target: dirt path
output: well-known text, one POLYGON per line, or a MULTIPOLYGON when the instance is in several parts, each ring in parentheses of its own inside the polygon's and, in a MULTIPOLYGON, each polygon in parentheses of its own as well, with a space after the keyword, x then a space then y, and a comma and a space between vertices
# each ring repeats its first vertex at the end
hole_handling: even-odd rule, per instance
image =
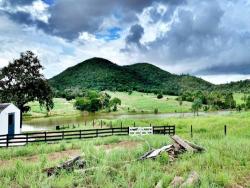
MULTIPOLYGON (((143 143, 136 141, 120 141, 122 142, 108 144, 100 145, 96 146, 97 150, 99 148, 104 148, 104 150, 108 153, 115 149, 121 148, 126 149, 132 149, 137 147, 143 143)), ((67 150, 58 152, 54 152, 46 154, 44 154, 47 158, 48 161, 53 161, 57 162, 63 159, 67 159, 77 155, 80 155, 81 153, 82 152, 78 149, 70 149, 72 150, 67 150)), ((15 162, 18 160, 31 163, 35 163, 39 161, 41 155, 37 154, 39 155, 35 155, 24 157, 15 157, 9 160, 0 160, 0 168, 3 167, 5 167, 15 165, 15 162)))
MULTIPOLYGON (((73 156, 75 156, 81 154, 81 151, 77 149, 70 149, 72 150, 68 150, 57 152, 56 152, 45 154, 47 156, 47 160, 50 161, 58 161, 62 159, 71 158, 73 156)), ((16 157, 12 159, 8 160, 0 160, 0 168, 6 166, 10 166, 16 163, 15 162, 15 161, 20 160, 25 162, 29 162, 34 163, 39 161, 40 155, 32 155, 34 156, 22 157, 16 157)))

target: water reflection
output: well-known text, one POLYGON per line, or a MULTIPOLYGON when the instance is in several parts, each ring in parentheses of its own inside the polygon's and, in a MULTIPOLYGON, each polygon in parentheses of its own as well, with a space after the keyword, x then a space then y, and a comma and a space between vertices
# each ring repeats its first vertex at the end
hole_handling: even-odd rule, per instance
MULTIPOLYGON (((161 119, 173 117, 188 117, 193 116, 193 113, 165 113, 161 114, 125 114, 121 115, 109 114, 99 114, 83 115, 68 117, 46 118, 35 119, 28 121, 24 122, 23 126, 22 131, 39 131, 55 129, 56 126, 58 125, 79 124, 83 124, 90 121, 97 120, 105 119, 110 120, 117 120, 132 119, 136 120, 137 119, 161 119)), ((207 113, 201 112, 199 114, 200 116, 215 115, 226 115, 231 113, 231 111, 220 111, 216 112, 211 112, 207 113)))

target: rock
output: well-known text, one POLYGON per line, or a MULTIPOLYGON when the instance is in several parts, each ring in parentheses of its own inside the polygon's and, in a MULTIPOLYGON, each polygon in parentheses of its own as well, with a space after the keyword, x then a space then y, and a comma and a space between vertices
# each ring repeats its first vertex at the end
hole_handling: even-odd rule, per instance
POLYGON ((182 183, 183 185, 184 179, 184 178, 179 176, 175 176, 171 183, 170 184, 171 187, 176 188, 180 186, 182 183))
POLYGON ((163 182, 164 181, 160 180, 155 187, 156 188, 162 188, 163 186, 163 182))
POLYGON ((200 179, 199 181, 199 176, 197 172, 194 171, 190 173, 187 179, 180 187, 181 188, 189 187, 194 186, 194 185, 199 183, 200 179))

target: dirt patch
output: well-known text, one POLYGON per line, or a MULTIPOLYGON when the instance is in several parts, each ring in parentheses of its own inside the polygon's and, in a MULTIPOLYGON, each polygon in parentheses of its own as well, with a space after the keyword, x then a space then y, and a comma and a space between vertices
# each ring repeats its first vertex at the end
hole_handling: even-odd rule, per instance
POLYGON ((136 141, 122 141, 117 143, 108 144, 97 146, 97 148, 104 148, 104 149, 106 152, 110 152, 111 150, 120 148, 127 149, 131 149, 135 148, 143 143, 136 141))
POLYGON ((243 178, 244 180, 243 181, 243 185, 247 187, 250 187, 250 174, 248 175, 243 178))
MULTIPOLYGON (((47 156, 47 160, 50 161, 58 161, 62 159, 68 158, 72 158, 70 157, 75 156, 81 154, 81 151, 77 149, 70 149, 72 150, 68 150, 57 152, 56 152, 45 154, 47 156)), ((18 160, 26 162, 34 163, 39 161, 40 158, 39 155, 32 155, 34 156, 23 157, 19 157, 13 158, 9 160, 0 160, 0 167, 6 166, 10 166, 16 163, 14 162, 17 160, 18 160)))

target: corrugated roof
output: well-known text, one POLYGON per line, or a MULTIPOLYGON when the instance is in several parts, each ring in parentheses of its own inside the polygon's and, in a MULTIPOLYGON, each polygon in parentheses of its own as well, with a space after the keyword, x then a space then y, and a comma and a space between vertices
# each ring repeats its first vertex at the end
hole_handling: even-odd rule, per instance
POLYGON ((0 103, 0 113, 11 104, 9 103, 0 103))

